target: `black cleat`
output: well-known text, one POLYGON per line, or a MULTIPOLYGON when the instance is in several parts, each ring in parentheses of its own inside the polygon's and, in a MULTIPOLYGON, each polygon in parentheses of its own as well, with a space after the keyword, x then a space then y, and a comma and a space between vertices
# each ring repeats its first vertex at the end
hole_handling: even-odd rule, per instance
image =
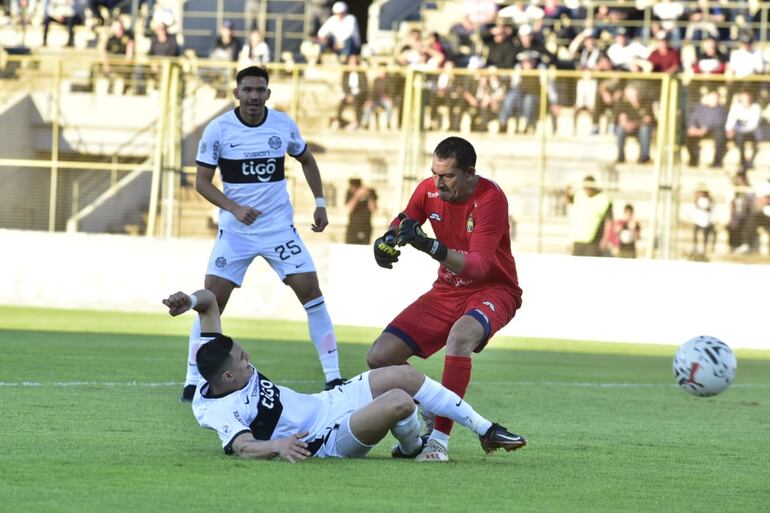
POLYGON ((500 448, 510 451, 516 450, 525 446, 527 442, 526 438, 520 435, 509 432, 505 427, 494 422, 487 432, 479 437, 482 448, 486 453, 490 453, 500 448))
POLYGON ((196 391, 196 385, 190 384, 191 385, 186 385, 183 389, 182 393, 179 398, 179 402, 192 402, 196 391))
POLYGON ((420 448, 416 450, 413 454, 406 454, 401 451, 400 445, 396 444, 391 451, 391 455, 393 458, 406 459, 413 459, 417 457, 422 451, 426 444, 428 439, 427 435, 420 436, 421 443, 420 448))
POLYGON ((342 378, 337 378, 327 382, 325 385, 324 390, 328 391, 333 389, 346 383, 347 381, 346 379, 342 378))

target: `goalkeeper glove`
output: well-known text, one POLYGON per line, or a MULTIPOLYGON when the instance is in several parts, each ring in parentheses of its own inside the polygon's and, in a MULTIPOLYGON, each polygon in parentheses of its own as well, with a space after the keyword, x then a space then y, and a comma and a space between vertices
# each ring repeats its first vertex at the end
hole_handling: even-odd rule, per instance
POLYGON ((400 223, 397 241, 398 246, 409 244, 417 249, 426 253, 439 262, 443 261, 447 256, 448 250, 446 246, 436 239, 429 238, 421 228, 420 224, 414 219, 405 218, 400 223))
POLYGON ((376 263, 381 267, 391 269, 393 263, 397 262, 400 254, 400 251, 395 248, 396 244, 396 234, 391 230, 380 237, 374 242, 374 255, 376 263))

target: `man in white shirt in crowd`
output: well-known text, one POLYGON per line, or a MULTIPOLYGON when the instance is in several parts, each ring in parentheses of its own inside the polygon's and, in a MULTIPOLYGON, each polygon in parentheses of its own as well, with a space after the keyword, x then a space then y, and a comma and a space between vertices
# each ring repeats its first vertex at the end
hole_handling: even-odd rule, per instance
POLYGON ((354 54, 360 53, 361 47, 361 38, 358 23, 355 17, 348 12, 348 5, 344 2, 338 1, 333 4, 332 9, 332 16, 325 21, 318 31, 317 35, 318 41, 323 47, 331 50, 335 53, 344 57, 354 54))

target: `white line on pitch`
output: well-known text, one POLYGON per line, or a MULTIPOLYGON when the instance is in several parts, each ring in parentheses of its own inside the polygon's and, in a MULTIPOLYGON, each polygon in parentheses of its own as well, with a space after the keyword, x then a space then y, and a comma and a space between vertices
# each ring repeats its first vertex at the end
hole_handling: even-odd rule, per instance
MULTIPOLYGON (((0 387, 120 387, 174 387, 183 385, 183 382, 141 382, 137 381, 115 382, 83 381, 59 382, 40 382, 24 381, 22 382, 0 382, 0 387)), ((490 381, 476 380, 471 383, 478 384, 505 386, 552 386, 586 388, 666 388, 675 387, 675 384, 631 383, 601 383, 579 382, 560 382, 548 381, 542 382, 520 381, 490 381)), ((297 385, 310 385, 319 383, 319 381, 303 380, 278 380, 278 384, 297 385)), ((734 384, 733 387, 740 388, 770 388, 770 384, 734 384)))

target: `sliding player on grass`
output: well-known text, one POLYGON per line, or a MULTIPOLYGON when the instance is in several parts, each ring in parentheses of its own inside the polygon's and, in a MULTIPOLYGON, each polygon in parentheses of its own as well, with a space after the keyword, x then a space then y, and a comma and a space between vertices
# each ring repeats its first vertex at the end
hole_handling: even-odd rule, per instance
POLYGON ((292 462, 310 457, 362 457, 390 431, 399 442, 392 452, 394 457, 412 457, 422 450, 424 442, 414 401, 419 401, 425 409, 451 418, 477 433, 482 447, 487 453, 500 448, 510 451, 525 446, 526 440, 476 413, 471 406, 455 394, 408 366, 390 367, 364 372, 332 390, 313 394, 302 394, 273 383, 251 364, 249 354, 236 342, 222 334, 219 310, 214 294, 204 289, 189 295, 178 291, 162 301, 173 317, 192 309, 198 313, 201 326, 201 346, 197 353, 197 365, 204 379, 199 382, 192 404, 193 413, 201 426, 217 431, 225 452, 247 458, 273 458, 278 456, 292 462))
MULTIPOLYGON (((439 262, 438 277, 431 289, 402 311, 385 329, 370 348, 367 359, 370 369, 403 364, 414 355, 425 359, 446 345, 442 385, 463 397, 470 381, 472 352, 481 352, 493 335, 510 321, 521 304, 522 291, 518 284, 516 268, 511 251, 507 199, 497 184, 476 174, 476 153, 470 142, 458 137, 449 137, 438 144, 434 152, 431 170, 434 175, 418 184, 404 212, 391 222, 389 231, 374 243, 375 260, 381 267, 392 268, 401 252, 395 246, 411 245, 439 262), (429 238, 420 227, 429 219, 437 239, 429 238)), ((417 460, 422 461, 448 461, 447 448, 453 420, 437 416, 428 442, 417 460)), ((426 426, 431 431, 432 417, 426 426)))

